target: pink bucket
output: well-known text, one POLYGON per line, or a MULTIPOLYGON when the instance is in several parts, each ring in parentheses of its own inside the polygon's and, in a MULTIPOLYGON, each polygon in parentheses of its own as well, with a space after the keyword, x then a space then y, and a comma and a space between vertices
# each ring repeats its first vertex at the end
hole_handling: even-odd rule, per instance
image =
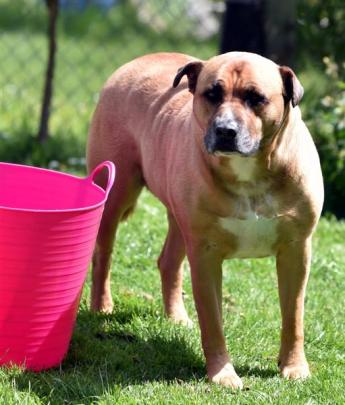
POLYGON ((105 202, 114 181, 115 168, 112 162, 104 162, 95 169, 90 176, 84 179, 54 171, 19 165, 0 163, 0 365, 16 364, 35 371, 59 365, 68 349, 78 309, 79 301, 96 238, 105 202), (103 168, 108 168, 108 181, 104 190, 93 182, 95 177, 103 168))

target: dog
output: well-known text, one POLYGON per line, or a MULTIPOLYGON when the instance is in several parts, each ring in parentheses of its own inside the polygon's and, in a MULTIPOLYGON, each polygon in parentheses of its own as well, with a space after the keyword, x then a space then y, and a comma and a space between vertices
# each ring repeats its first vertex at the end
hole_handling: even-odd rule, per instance
POLYGON ((255 54, 240 52, 230 52, 204 61, 179 53, 160 53, 143 56, 119 68, 107 81, 101 93, 91 124, 87 149, 87 163, 90 171, 103 160, 112 160, 117 166, 117 180, 106 204, 93 258, 91 309, 95 311, 111 312, 113 308, 109 278, 110 259, 118 224, 133 211, 141 190, 145 186, 166 206, 169 228, 165 243, 158 261, 165 312, 173 321, 190 325, 182 296, 182 262, 186 254, 190 265, 193 293, 197 311, 208 376, 211 381, 234 388, 242 388, 242 381, 236 373, 227 351, 222 326, 222 261, 229 258, 256 258, 270 256, 276 257, 280 303, 282 319, 281 342, 278 363, 282 376, 291 379, 307 378, 310 373, 304 350, 303 314, 305 293, 311 260, 311 239, 319 219, 323 203, 323 183, 318 154, 310 134, 302 119, 298 104, 305 92, 293 70, 255 54))

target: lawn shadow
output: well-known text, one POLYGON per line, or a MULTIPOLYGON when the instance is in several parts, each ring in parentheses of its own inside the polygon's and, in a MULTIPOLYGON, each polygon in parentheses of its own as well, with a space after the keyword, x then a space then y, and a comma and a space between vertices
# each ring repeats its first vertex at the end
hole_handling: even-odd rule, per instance
MULTIPOLYGON (((114 390, 118 392, 127 387, 152 382, 162 382, 168 384, 175 384, 193 382, 204 379, 206 375, 205 363, 199 348, 193 347, 188 337, 190 333, 180 327, 169 327, 162 321, 161 328, 154 316, 155 308, 148 305, 121 305, 113 314, 94 314, 83 307, 79 312, 76 326, 68 354, 60 368, 38 373, 25 372, 14 377, 16 386, 22 391, 30 391, 43 400, 49 399, 52 403, 77 403, 81 401, 92 401, 96 398, 114 390), (143 323, 137 327, 133 326, 135 317, 143 323)), ((241 377, 256 377, 267 379, 277 377, 277 369, 269 368, 252 367, 245 365, 235 365, 236 370, 241 377)))
POLYGON ((278 376, 278 370, 275 368, 269 368, 251 367, 247 365, 242 365, 244 366, 237 366, 236 369, 237 373, 242 377, 260 377, 258 378, 266 379, 273 378, 278 376))
POLYGON ((161 381, 167 383, 175 383, 189 382, 204 378, 206 373, 205 366, 202 356, 193 348, 186 338, 186 334, 177 327, 175 333, 173 328, 160 334, 149 330, 137 332, 130 327, 131 320, 138 315, 145 320, 150 314, 146 313, 145 308, 132 311, 122 308, 110 315, 92 313, 85 309, 79 311, 76 327, 67 357, 59 369, 54 369, 39 373, 25 372, 14 376, 16 387, 22 391, 30 391, 43 400, 49 399, 52 403, 72 403, 101 396, 116 386, 123 388, 145 382, 161 381))

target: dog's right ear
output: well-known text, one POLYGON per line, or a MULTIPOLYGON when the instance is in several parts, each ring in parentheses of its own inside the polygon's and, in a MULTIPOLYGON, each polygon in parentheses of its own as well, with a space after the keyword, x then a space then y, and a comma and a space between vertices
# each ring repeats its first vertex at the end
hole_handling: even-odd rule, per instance
POLYGON ((188 87, 190 92, 193 93, 195 92, 198 76, 204 64, 200 61, 195 61, 187 64, 179 69, 177 73, 173 82, 173 86, 174 88, 178 86, 180 82, 182 77, 187 74, 188 80, 188 87))

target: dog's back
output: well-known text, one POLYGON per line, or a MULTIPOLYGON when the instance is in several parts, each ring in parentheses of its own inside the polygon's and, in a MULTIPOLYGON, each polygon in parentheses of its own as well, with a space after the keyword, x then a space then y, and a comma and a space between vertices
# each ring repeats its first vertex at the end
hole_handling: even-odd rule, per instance
MULTIPOLYGON (((192 100, 192 96, 187 92, 183 91, 187 85, 181 86, 177 89, 173 89, 172 84, 173 79, 179 67, 193 59, 181 54, 177 54, 160 53, 145 56, 128 63, 123 66, 113 73, 106 83, 101 93, 99 103, 95 115, 95 120, 98 121, 98 115, 102 114, 99 120, 104 121, 117 127, 120 126, 127 132, 133 134, 143 134, 148 123, 146 119, 148 114, 155 117, 159 115, 167 114, 175 108, 180 109, 182 104, 192 100), (135 119, 128 120, 128 113, 129 108, 131 111, 131 117, 135 117, 135 119)), ((150 122, 150 133, 152 133, 152 122, 150 122)), ((100 131, 94 136, 101 136, 100 131)))
MULTIPOLYGON (((186 117, 190 115, 192 108, 192 96, 187 88, 187 81, 177 88, 173 88, 173 80, 180 66, 196 59, 185 55, 173 53, 158 53, 141 57, 130 62, 116 70, 106 83, 101 92, 99 101, 93 117, 88 140, 87 155, 88 169, 92 170, 100 161, 107 159, 115 162, 117 169, 117 186, 118 192, 122 185, 122 175, 126 172, 125 181, 130 177, 138 178, 144 184, 145 173, 152 170, 162 173, 168 172, 169 168, 166 160, 160 160, 160 149, 169 149, 168 143, 181 146, 181 150, 186 139, 178 141, 179 132, 171 128, 171 116, 184 110, 186 117), (145 162, 140 158, 145 154, 145 162)), ((163 194, 160 189, 165 187, 161 181, 156 184, 153 177, 149 185, 152 192, 161 198, 163 194)), ((183 114, 179 113, 181 124, 183 123, 183 114)), ((176 118, 173 125, 178 125, 176 118)))

